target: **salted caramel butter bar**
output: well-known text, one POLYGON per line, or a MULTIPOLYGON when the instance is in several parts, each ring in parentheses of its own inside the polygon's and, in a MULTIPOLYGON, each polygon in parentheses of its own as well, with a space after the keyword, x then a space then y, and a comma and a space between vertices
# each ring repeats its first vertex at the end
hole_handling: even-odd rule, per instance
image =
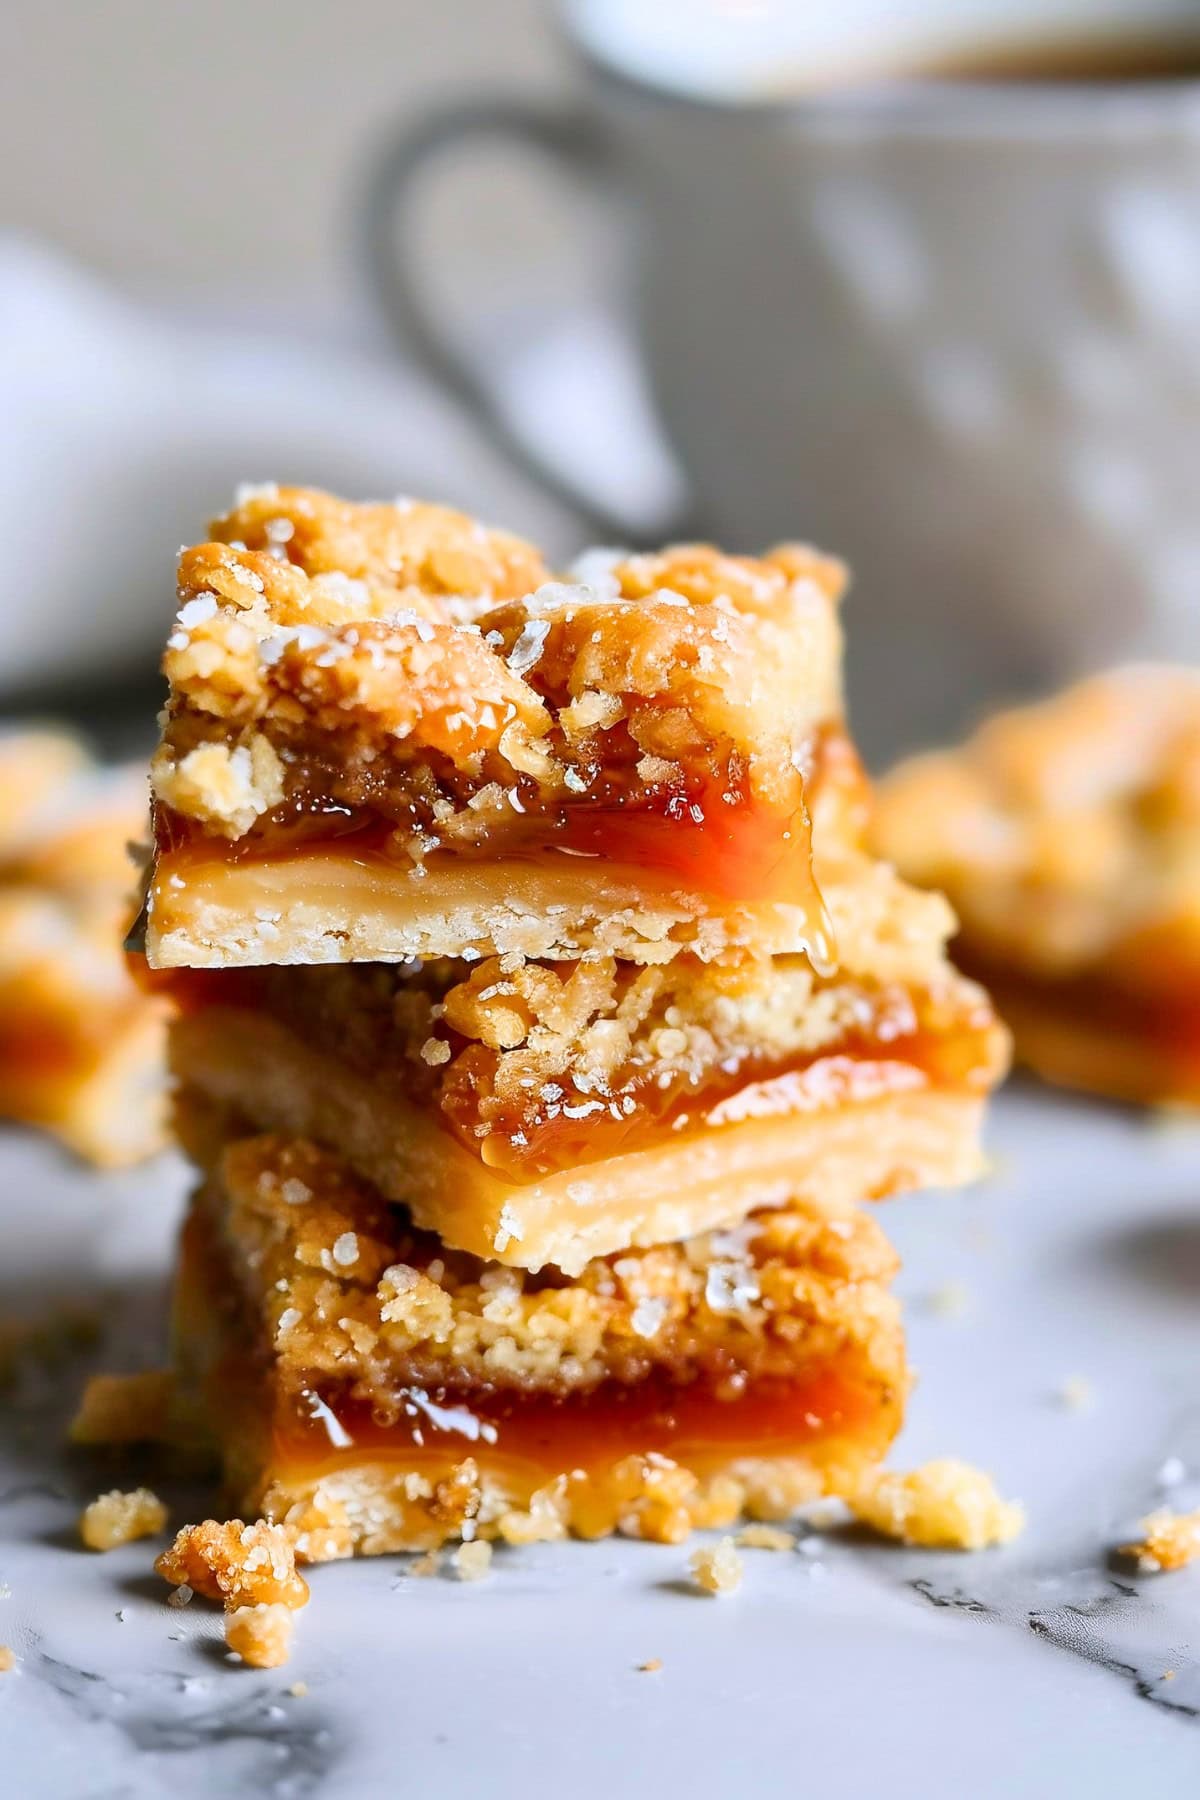
POLYGON ((449 1539, 629 1535, 677 1541, 694 1526, 726 1524, 742 1513, 780 1518, 817 1495, 855 1492, 899 1427, 908 1380, 897 1305, 887 1291, 896 1260, 875 1224, 860 1211, 789 1207, 746 1221, 738 1230, 588 1263, 573 1281, 551 1271, 539 1277, 449 1250, 314 1146, 276 1136, 207 1144, 207 1176, 184 1230, 175 1309, 175 1435, 214 1444, 223 1461, 230 1505, 242 1516, 284 1522, 306 1560, 430 1547, 449 1539))
POLYGON ((961 749, 920 756, 899 767, 881 787, 874 846, 914 882, 945 889, 962 923, 955 958, 987 984, 1014 1033, 1018 1056, 1049 1080, 1135 1102, 1200 1104, 1200 673, 1185 668, 1142 666, 1094 677, 1048 701, 994 717, 961 749))
POLYGON ((555 579, 531 546, 442 507, 412 503, 358 506, 313 491, 271 487, 250 492, 179 560, 179 612, 164 659, 171 694, 153 772, 157 847, 147 893, 144 940, 151 965, 207 967, 505 953, 563 959, 598 950, 640 962, 664 961, 682 947, 712 958, 739 946, 832 960, 827 921, 813 880, 806 786, 826 740, 840 735, 839 565, 797 545, 756 560, 726 556, 707 546, 680 546, 644 557, 591 552, 567 579, 555 579))

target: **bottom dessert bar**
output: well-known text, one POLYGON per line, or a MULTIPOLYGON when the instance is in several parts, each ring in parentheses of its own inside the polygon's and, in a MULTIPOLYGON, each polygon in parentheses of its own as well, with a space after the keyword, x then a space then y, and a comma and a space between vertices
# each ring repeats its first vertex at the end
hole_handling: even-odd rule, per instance
POLYGON ((908 1382, 898 1305, 887 1289, 897 1261, 877 1225, 861 1211, 792 1207, 753 1217, 736 1230, 591 1262, 574 1281, 548 1270, 536 1276, 445 1249, 327 1155, 304 1141, 265 1136, 220 1143, 185 1100, 185 1133, 209 1170, 184 1227, 174 1317, 176 1377, 173 1436, 218 1450, 233 1509, 287 1524, 306 1560, 423 1549, 471 1536, 519 1541, 617 1532, 669 1542, 740 1517, 781 1518, 820 1495, 851 1493, 885 1454, 900 1424, 908 1382))

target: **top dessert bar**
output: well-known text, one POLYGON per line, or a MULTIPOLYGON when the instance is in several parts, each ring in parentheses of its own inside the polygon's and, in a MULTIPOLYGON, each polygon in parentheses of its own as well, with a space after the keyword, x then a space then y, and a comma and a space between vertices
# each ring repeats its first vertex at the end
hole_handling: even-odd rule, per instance
POLYGON ((962 921, 955 959, 988 984, 1015 1034, 1018 1054, 1050 1079, 1138 1101, 1200 1101, 1200 671, 1143 665, 1096 676, 1047 701, 996 716, 961 749, 916 757, 896 770, 880 788, 874 846, 913 881, 945 890, 962 921))
POLYGON ((838 564, 800 546, 782 546, 756 561, 689 544, 642 556, 592 551, 558 580, 529 545, 450 510, 427 504, 353 505, 315 491, 270 487, 242 491, 237 506, 179 559, 179 611, 163 663, 171 691, 153 771, 157 848, 146 895, 145 944, 151 965, 200 967, 509 953, 562 959, 598 950, 646 963, 667 960, 683 947, 706 959, 739 947, 828 959, 823 908, 812 878, 808 800, 842 765, 838 564))

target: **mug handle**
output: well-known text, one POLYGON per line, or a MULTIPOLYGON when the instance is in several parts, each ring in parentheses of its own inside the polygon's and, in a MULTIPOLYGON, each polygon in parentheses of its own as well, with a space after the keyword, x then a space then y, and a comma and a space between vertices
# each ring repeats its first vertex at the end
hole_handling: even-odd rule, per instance
MULTIPOLYGON (((610 143, 595 125, 567 109, 496 96, 452 105, 403 128, 383 150, 369 174, 362 217, 366 268, 392 334, 443 390, 468 413, 495 449, 556 501, 581 516, 590 531, 605 542, 635 546, 646 539, 646 527, 633 525, 565 477, 509 424, 492 390, 444 333, 411 274, 414 259, 403 247, 403 236, 412 201, 421 178, 443 154, 467 142, 509 139, 567 167, 581 181, 614 189, 619 185, 610 143)), ((687 518, 681 515, 655 534, 657 540, 692 536, 687 518)))

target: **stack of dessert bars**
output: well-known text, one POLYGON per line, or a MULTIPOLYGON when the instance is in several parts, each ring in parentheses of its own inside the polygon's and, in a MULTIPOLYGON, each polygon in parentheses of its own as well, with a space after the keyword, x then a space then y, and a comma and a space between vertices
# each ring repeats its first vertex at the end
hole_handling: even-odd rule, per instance
POLYGON ((1006 1040, 984 994, 946 963, 947 905, 909 888, 862 849, 868 793, 840 712, 839 565, 799 546, 744 560, 692 545, 640 556, 591 551, 559 580, 526 543, 432 504, 350 505, 318 492, 253 488, 179 562, 180 610, 165 653, 170 696, 153 771, 155 846, 142 925, 145 955, 178 1006, 171 1048, 180 1141, 203 1173, 184 1231, 175 1303, 175 1431, 219 1450, 234 1508, 288 1524, 305 1558, 430 1547, 450 1538, 630 1534, 662 1539, 854 1490, 899 1429, 908 1381, 891 1249, 861 1200, 976 1173, 981 1109, 1006 1060, 1006 1040))

